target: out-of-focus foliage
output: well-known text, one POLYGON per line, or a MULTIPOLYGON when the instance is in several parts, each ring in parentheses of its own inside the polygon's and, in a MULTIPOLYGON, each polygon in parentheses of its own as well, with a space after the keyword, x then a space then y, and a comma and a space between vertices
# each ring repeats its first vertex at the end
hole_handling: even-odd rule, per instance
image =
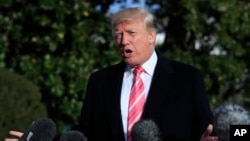
POLYGON ((158 46, 159 50, 171 58, 193 65, 201 69, 205 77, 207 91, 213 107, 218 104, 225 101, 232 101, 242 103, 249 101, 250 92, 249 81, 250 76, 249 72, 250 64, 250 7, 250 2, 245 0, 187 0, 169 0, 165 1, 155 0, 147 3, 151 4, 159 3, 162 7, 157 11, 155 13, 159 23, 164 27, 163 29, 167 36, 167 38, 162 46, 158 46))
POLYGON ((39 87, 34 84, 30 81, 25 78, 25 77, 18 75, 14 73, 1 68, 0 71, 0 113, 1 111, 0 118, 0 140, 4 140, 4 137, 7 137, 8 133, 9 130, 14 129, 20 131, 24 131, 31 125, 32 121, 33 121, 40 117, 47 117, 47 110, 45 105, 41 103, 41 94, 39 90, 39 87))
POLYGON ((89 74, 101 67, 111 64, 118 60, 118 55, 112 41, 107 17, 103 13, 95 12, 89 2, 79 0, 71 1, 57 0, 53 1, 49 0, 41 0, 37 1, 27 0, 6 0, 0 2, 0 36, 0 63, 1 67, 5 67, 25 76, 40 87, 43 101, 46 105, 48 110, 49 116, 55 120, 60 127, 69 124, 75 124, 79 115, 83 100, 87 81, 89 74))

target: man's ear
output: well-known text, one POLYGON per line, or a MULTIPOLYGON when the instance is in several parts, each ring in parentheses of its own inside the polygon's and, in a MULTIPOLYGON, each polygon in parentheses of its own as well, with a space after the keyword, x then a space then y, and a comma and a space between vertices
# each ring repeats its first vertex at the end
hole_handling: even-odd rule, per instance
POLYGON ((155 30, 151 30, 148 32, 149 38, 149 44, 154 44, 156 39, 156 34, 157 34, 155 30))

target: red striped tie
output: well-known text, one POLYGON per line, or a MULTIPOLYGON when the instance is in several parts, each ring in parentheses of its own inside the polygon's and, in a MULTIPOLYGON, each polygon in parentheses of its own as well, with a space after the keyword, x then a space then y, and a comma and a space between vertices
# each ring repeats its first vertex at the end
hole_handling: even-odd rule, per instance
POLYGON ((131 130, 135 122, 136 122, 139 120, 140 120, 144 105, 145 101, 145 96, 144 85, 142 80, 140 76, 143 72, 144 71, 142 67, 140 66, 136 67, 135 66, 134 73, 134 79, 131 91, 129 102, 129 106, 128 121, 128 141, 131 141, 131 130))

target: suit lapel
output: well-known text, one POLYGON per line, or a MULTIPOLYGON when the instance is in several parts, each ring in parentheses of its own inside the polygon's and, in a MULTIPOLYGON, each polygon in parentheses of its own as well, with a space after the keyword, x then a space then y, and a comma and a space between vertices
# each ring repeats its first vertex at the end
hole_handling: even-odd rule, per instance
POLYGON ((174 70, 168 60, 167 60, 158 54, 158 59, 154 73, 151 84, 147 100, 145 106, 143 114, 143 118, 147 118, 149 113, 154 113, 155 109, 155 105, 159 105, 159 100, 167 99, 165 98, 169 96, 165 94, 171 90, 171 89, 175 82, 174 74, 174 70))
POLYGON ((123 62, 117 65, 112 68, 112 73, 109 74, 109 80, 107 80, 107 86, 109 91, 108 91, 106 95, 107 95, 105 100, 106 104, 105 104, 106 106, 107 120, 111 126, 112 130, 110 130, 114 132, 113 134, 114 138, 118 136, 120 137, 120 140, 123 140, 124 138, 123 128, 121 115, 120 100, 122 83, 124 71, 126 65, 123 62))

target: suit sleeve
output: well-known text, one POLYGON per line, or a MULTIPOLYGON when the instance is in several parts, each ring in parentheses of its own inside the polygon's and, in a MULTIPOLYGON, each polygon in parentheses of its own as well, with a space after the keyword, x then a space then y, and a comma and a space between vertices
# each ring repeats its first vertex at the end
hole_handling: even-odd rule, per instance
POLYGON ((193 106, 194 111, 193 126, 193 137, 195 141, 199 141, 201 136, 205 131, 208 125, 209 124, 213 124, 213 118, 208 99, 205 87, 204 78, 202 74, 198 69, 196 73, 193 85, 194 86, 193 101, 194 99, 193 106))
POLYGON ((90 140, 91 135, 90 134, 92 129, 91 128, 93 118, 91 116, 93 111, 92 108, 92 100, 94 95, 92 95, 92 91, 94 90, 94 79, 93 74, 92 74, 89 79, 86 92, 85 98, 83 102, 83 105, 81 113, 79 120, 79 130, 83 132, 90 141, 91 139, 90 140))

